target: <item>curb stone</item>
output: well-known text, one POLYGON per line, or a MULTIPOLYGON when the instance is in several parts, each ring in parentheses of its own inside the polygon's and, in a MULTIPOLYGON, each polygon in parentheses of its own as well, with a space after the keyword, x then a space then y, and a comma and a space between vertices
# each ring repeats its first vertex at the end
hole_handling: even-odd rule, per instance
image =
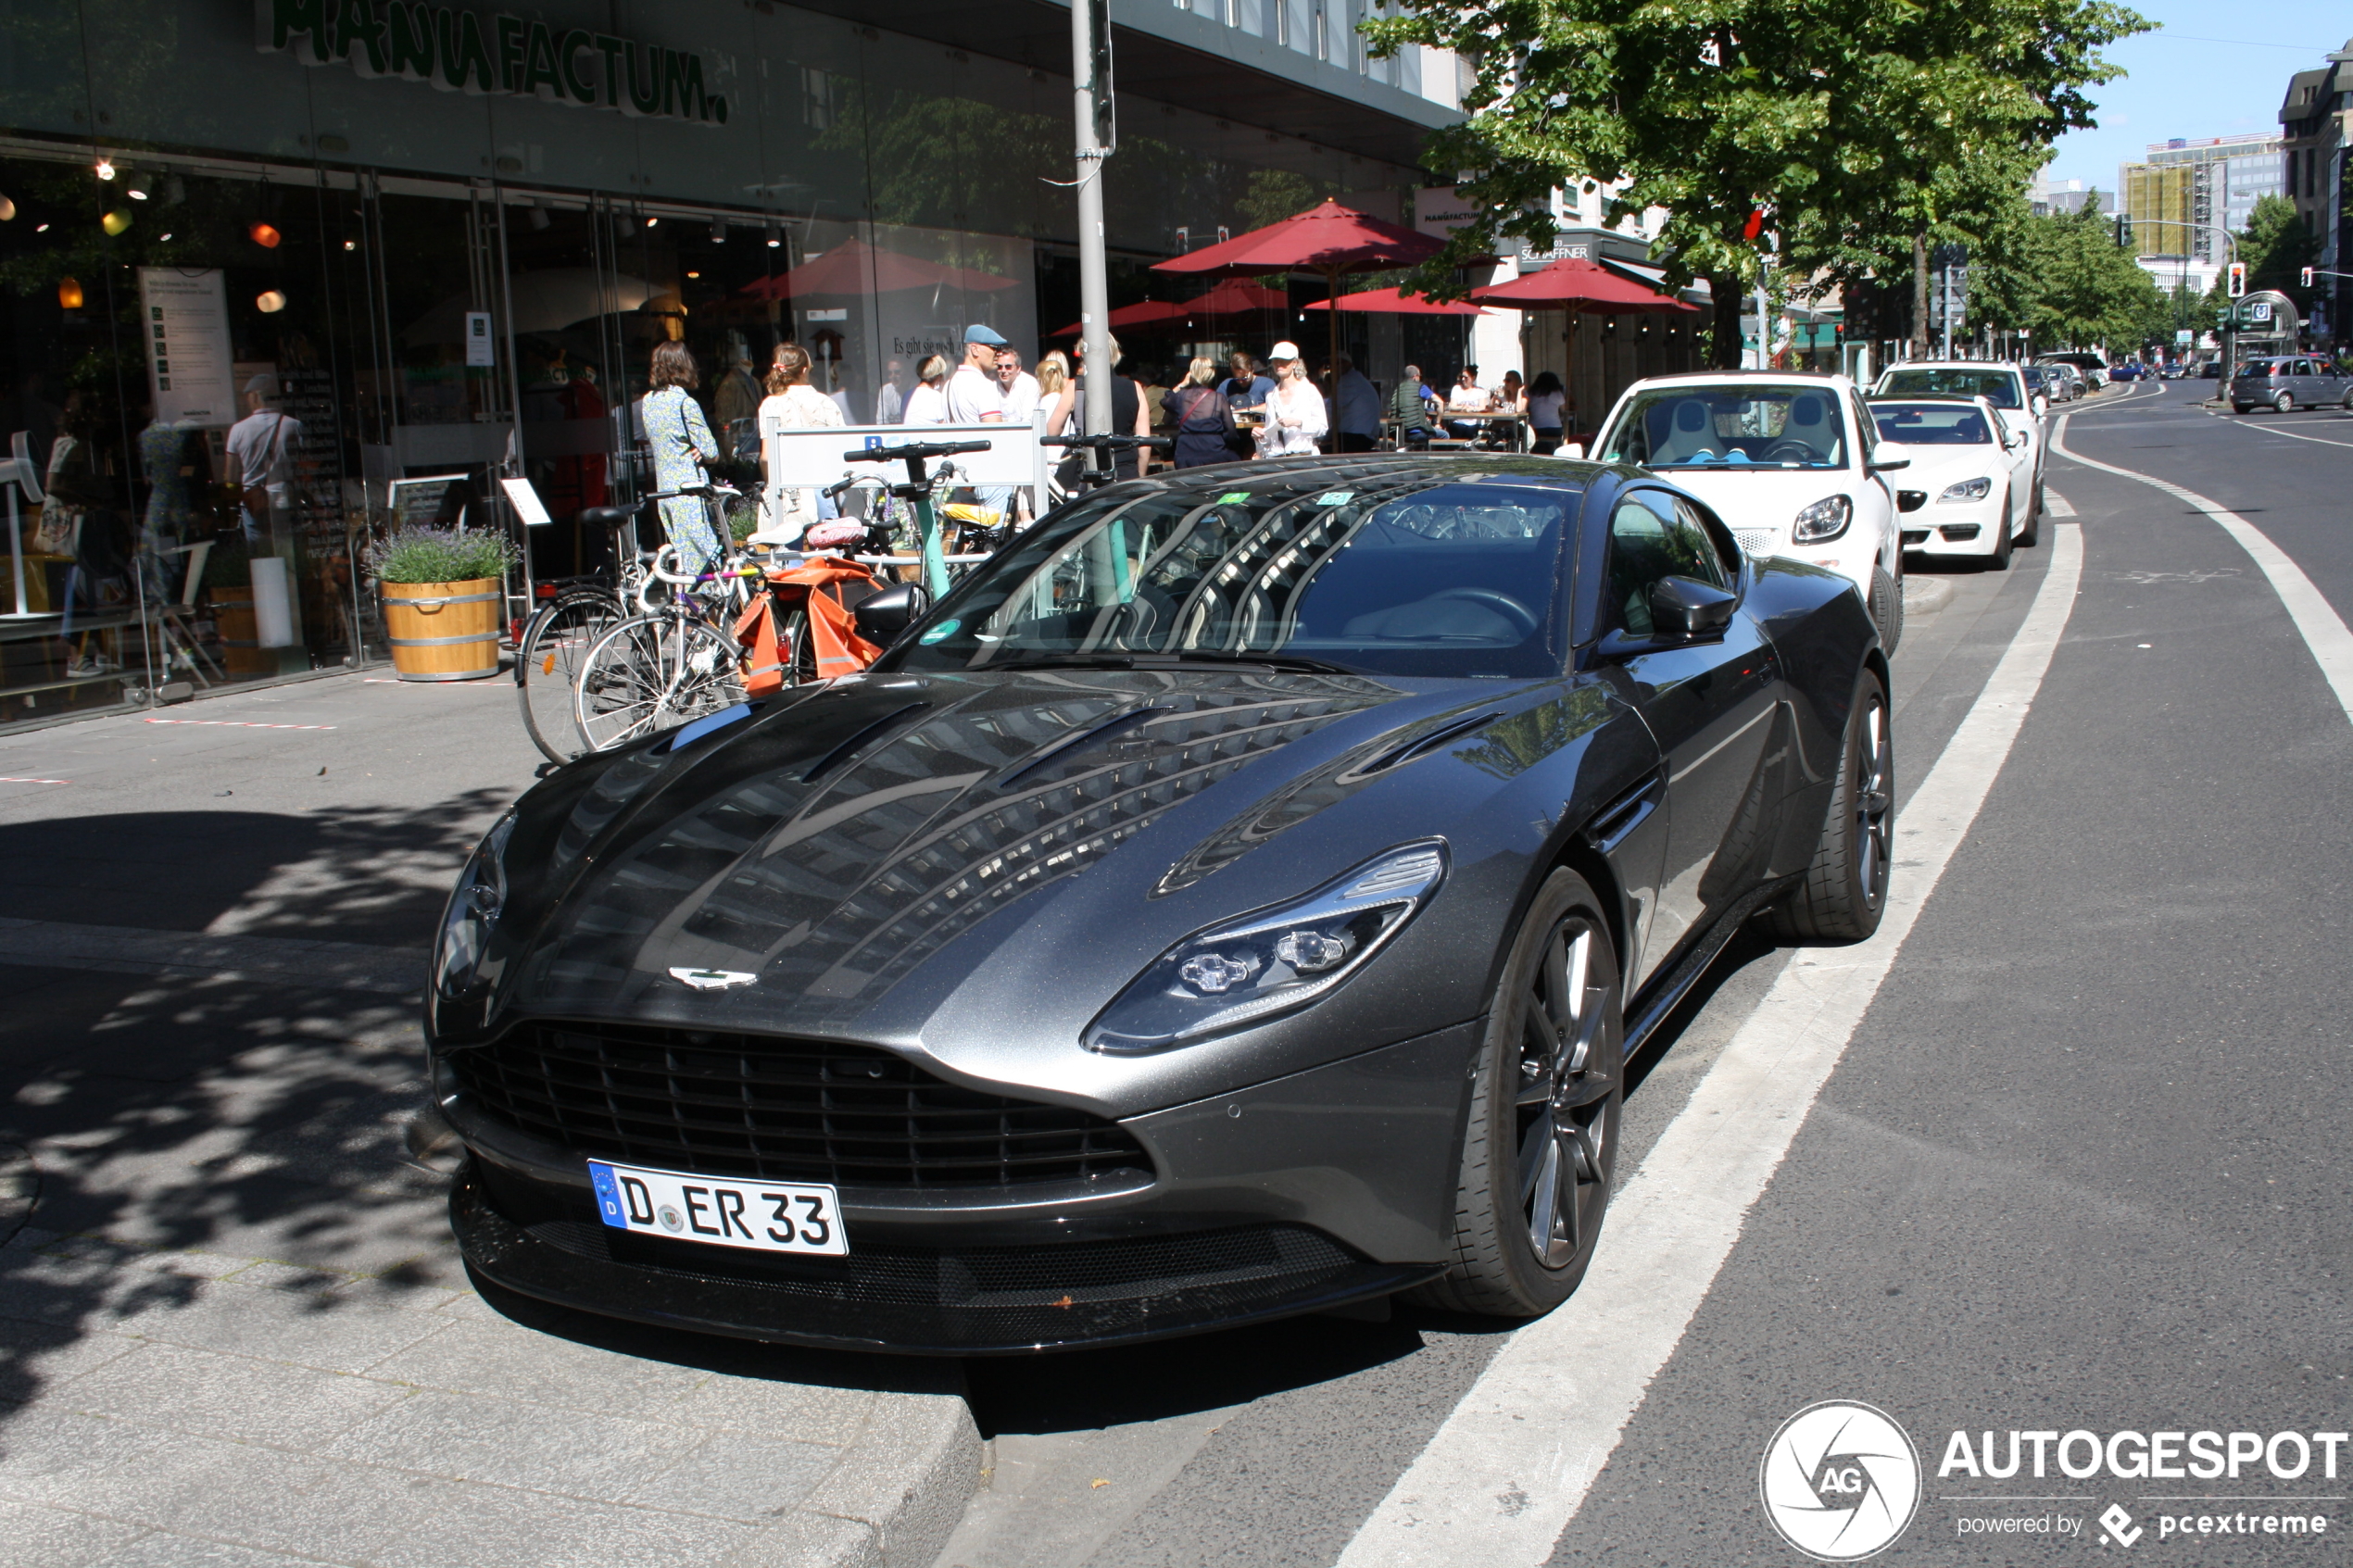
POLYGON ((31 1212, 38 1189, 38 1172, 28 1151, 17 1146, 0 1142, 0 1245, 5 1245, 24 1229, 31 1212))
POLYGON ((942 1394, 911 1399, 903 1395, 870 1417, 852 1448, 787 1520, 727 1558, 720 1568, 928 1568, 946 1546, 978 1485, 982 1445, 967 1405, 960 1394, 942 1394))
POLYGON ((1930 614, 1940 610, 1953 599, 1956 590, 1950 579, 1906 573, 1903 582, 1903 597, 1905 612, 1907 616, 1930 614))

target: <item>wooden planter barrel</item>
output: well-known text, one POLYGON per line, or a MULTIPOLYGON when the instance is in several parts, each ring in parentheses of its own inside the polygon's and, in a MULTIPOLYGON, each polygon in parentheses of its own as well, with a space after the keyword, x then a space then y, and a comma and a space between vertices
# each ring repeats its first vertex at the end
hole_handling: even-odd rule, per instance
POLYGON ((223 670, 232 678, 275 675, 281 667, 275 650, 263 650, 258 646, 254 603, 250 597, 237 597, 235 589, 212 588, 206 591, 207 603, 214 620, 223 670))
POLYGON ((396 676, 403 681, 443 682, 477 679, 497 673, 502 596, 497 578, 435 583, 379 583, 387 633, 396 676))

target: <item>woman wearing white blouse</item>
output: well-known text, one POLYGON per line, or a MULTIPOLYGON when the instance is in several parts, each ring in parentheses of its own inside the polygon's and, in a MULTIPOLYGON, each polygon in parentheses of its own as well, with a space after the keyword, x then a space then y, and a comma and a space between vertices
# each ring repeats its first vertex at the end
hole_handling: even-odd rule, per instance
POLYGON ((1295 345, 1286 342, 1276 345, 1266 357, 1277 384, 1265 405, 1265 422, 1255 434, 1261 457, 1319 454, 1318 441, 1329 433, 1329 420, 1322 393, 1308 378, 1295 345))
MULTIPOLYGON (((846 423, 837 401, 811 384, 811 355, 797 344, 785 344, 777 346, 766 383, 769 395, 760 406, 761 428, 767 428, 772 419, 784 429, 838 428, 846 423)), ((753 544, 791 546, 798 543, 806 528, 819 520, 818 491, 812 487, 785 486, 780 493, 781 508, 767 525, 750 536, 753 544)))

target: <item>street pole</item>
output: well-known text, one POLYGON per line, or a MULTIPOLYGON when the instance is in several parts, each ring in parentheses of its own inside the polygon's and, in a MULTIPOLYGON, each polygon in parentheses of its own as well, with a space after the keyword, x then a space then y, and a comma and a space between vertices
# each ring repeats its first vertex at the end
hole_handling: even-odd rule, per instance
POLYGON ((1109 14, 1107 0, 1075 0, 1071 6, 1075 94, 1077 223, 1080 272, 1081 339, 1087 369, 1081 433, 1093 435, 1109 432, 1113 420, 1113 378, 1108 327, 1108 286, 1101 180, 1104 162, 1112 149, 1109 14))

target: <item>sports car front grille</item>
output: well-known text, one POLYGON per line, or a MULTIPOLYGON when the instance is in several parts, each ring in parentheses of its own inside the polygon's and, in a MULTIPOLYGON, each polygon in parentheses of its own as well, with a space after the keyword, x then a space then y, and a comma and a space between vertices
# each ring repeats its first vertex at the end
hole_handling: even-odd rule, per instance
POLYGON ((525 1133, 592 1157, 706 1174, 860 1186, 960 1188, 1083 1179, 1152 1169, 1149 1157, 1118 1123, 1082 1110, 1009 1098, 948 1084, 892 1053, 864 1047, 758 1035, 611 1024, 526 1023, 488 1045, 449 1052, 446 1061, 480 1110, 525 1133))
POLYGON ((1768 556, 1778 552, 1780 538, 1778 529, 1745 528, 1733 530, 1735 536, 1743 551, 1752 557, 1768 556))

